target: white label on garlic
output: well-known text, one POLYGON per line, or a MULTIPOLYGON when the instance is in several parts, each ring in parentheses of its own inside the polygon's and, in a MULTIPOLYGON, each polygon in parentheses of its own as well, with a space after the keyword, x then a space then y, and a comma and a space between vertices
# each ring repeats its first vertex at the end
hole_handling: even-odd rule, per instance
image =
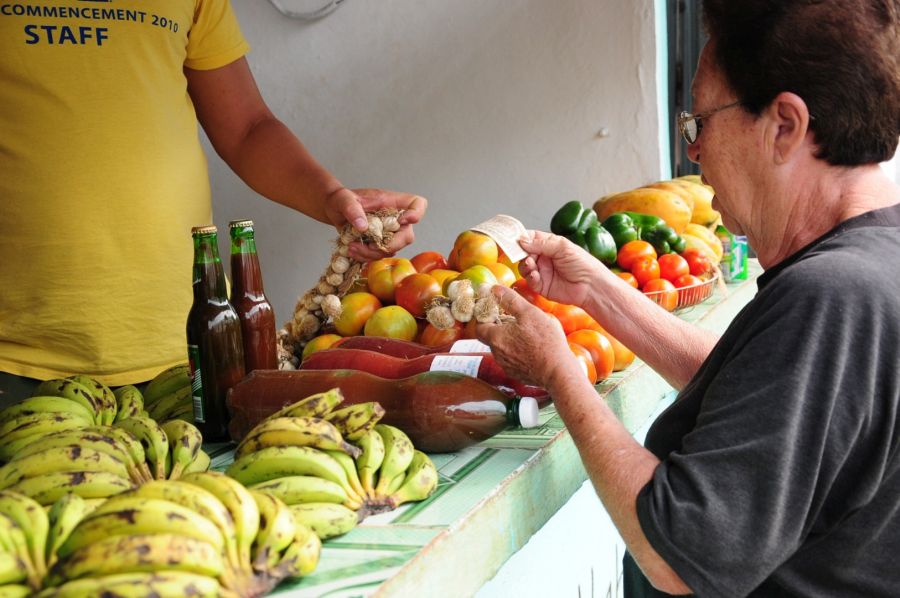
POLYGON ((477 377, 479 368, 482 358, 481 356, 447 355, 437 355, 432 361, 430 371, 447 371, 460 373, 474 377, 477 377))
POLYGON ((477 339, 461 339, 456 341, 455 341, 448 351, 451 353, 490 353, 491 349, 487 344, 483 343, 477 339))
POLYGON ((519 220, 511 216, 500 214, 470 229, 485 234, 493 239, 513 263, 518 262, 526 257, 527 253, 520 247, 518 240, 527 234, 527 230, 519 220))

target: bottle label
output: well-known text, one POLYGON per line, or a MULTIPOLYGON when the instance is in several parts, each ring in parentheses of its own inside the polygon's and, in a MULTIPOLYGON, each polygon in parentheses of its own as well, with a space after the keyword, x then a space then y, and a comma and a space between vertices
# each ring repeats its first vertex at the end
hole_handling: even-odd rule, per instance
POLYGON ((200 367, 200 354, 198 345, 188 345, 189 369, 190 368, 192 400, 194 421, 200 423, 205 423, 204 407, 203 402, 202 381, 200 367))
POLYGON ((490 353, 491 351, 490 347, 477 339, 462 339, 455 341, 448 351, 451 353, 490 353))
POLYGON ((482 356, 456 355, 437 355, 432 361, 429 371, 447 371, 465 374, 474 377, 478 376, 479 367, 482 360, 482 356))

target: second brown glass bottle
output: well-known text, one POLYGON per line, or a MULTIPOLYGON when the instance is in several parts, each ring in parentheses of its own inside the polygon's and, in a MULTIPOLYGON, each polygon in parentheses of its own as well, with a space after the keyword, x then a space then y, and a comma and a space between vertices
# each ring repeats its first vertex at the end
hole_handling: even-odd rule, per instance
POLYGON ((237 312, 241 325, 244 359, 247 372, 259 369, 277 369, 276 338, 276 322, 273 308, 265 295, 261 271, 256 246, 253 224, 252 220, 235 220, 230 223, 231 251, 231 273, 233 281, 231 292, 231 303, 237 312))

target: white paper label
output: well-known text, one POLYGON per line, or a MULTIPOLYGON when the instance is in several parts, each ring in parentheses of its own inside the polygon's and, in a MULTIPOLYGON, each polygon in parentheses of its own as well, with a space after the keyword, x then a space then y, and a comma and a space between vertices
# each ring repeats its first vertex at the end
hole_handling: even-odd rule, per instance
POLYGON ((432 361, 430 371, 447 371, 460 373, 474 377, 477 377, 479 368, 482 358, 481 356, 470 356, 438 355, 432 361))
POLYGON ((490 353, 491 351, 490 347, 477 339, 460 339, 453 343, 449 351, 451 353, 490 353))
POLYGON ((527 257, 527 253, 520 247, 518 240, 527 234, 527 230, 519 220, 511 216, 500 214, 470 229, 485 234, 494 240, 512 262, 515 263, 527 257))

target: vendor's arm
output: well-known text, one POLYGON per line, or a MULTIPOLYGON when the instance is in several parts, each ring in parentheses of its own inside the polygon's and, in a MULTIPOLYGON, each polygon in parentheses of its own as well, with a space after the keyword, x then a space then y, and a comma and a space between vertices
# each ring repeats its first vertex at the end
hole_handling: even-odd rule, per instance
POLYGON ((593 485, 635 560, 653 585, 663 591, 674 594, 688 594, 691 590, 653 548, 642 531, 636 512, 636 496, 650 480, 660 461, 629 434, 606 404, 598 399, 596 391, 580 368, 568 347, 558 322, 529 304, 514 291, 501 287, 495 287, 504 310, 517 318, 515 322, 500 324, 482 324, 478 326, 478 336, 490 346, 505 371, 515 377, 544 385, 553 397, 555 406, 573 439, 593 485))
POLYGON ((522 248, 530 254, 518 267, 531 288, 552 300, 578 305, 584 309, 611 334, 631 350, 675 388, 680 390, 689 382, 718 340, 716 335, 689 323, 665 311, 639 291, 630 286, 587 253, 562 237, 543 232, 535 231, 529 238, 520 241, 522 248))
MULTIPOLYGON (((389 248, 393 253, 413 241, 412 224, 419 221, 427 207, 425 199, 416 195, 373 189, 348 190, 317 161, 296 136, 271 112, 260 94, 246 60, 241 58, 225 66, 209 70, 185 69, 189 92, 199 120, 216 151, 235 173, 252 188, 265 197, 306 214, 320 221, 338 226, 350 221, 359 231, 366 228, 365 212, 381 207, 393 207, 405 210, 400 220, 402 227, 395 235, 389 248)), ((353 248, 356 256, 371 259, 383 256, 380 252, 360 245, 353 248)))

